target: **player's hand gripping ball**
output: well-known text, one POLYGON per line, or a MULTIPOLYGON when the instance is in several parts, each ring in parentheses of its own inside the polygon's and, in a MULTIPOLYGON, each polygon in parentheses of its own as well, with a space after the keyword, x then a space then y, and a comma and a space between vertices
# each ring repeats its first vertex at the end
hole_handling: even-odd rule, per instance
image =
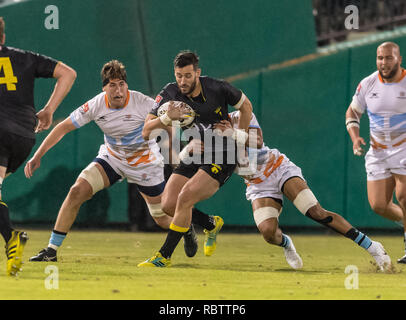
POLYGON ((176 126, 185 127, 190 125, 194 120, 196 115, 193 109, 189 105, 184 102, 180 101, 169 101, 161 105, 158 109, 157 116, 159 117, 168 112, 171 111, 168 115, 173 120, 172 125, 176 126), (172 110, 176 110, 177 111, 172 111, 172 110))

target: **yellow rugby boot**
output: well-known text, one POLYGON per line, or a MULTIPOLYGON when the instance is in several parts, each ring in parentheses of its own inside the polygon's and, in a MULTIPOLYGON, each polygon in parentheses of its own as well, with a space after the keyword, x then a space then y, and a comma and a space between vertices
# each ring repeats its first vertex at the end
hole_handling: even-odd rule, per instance
POLYGON ((18 231, 12 231, 12 236, 8 242, 5 247, 6 251, 7 261, 7 275, 12 276, 16 276, 18 272, 22 270, 21 268, 23 263, 22 260, 22 256, 24 248, 28 239, 28 236, 26 232, 18 231))
POLYGON ((138 267, 169 267, 171 266, 171 262, 170 258, 166 259, 167 258, 164 258, 160 252, 156 252, 155 255, 145 261, 138 264, 138 267))
POLYGON ((211 256, 214 252, 216 248, 216 238, 221 229, 224 224, 224 223, 223 219, 219 216, 214 216, 215 222, 215 227, 214 229, 209 231, 210 230, 205 229, 203 230, 205 234, 204 251, 205 256, 211 256))

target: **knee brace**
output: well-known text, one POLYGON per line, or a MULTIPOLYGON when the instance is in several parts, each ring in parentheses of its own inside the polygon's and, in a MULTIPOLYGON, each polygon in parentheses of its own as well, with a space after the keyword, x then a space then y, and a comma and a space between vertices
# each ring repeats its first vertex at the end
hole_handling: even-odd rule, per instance
POLYGON ((256 209, 253 213, 255 222, 257 226, 264 221, 271 218, 278 218, 282 210, 277 210, 276 208, 272 207, 263 207, 256 209))
POLYGON ((85 179, 91 186, 94 194, 104 188, 104 182, 103 177, 99 170, 94 162, 92 162, 80 173, 79 177, 85 179))
POLYGON ((162 209, 161 203, 153 204, 151 204, 147 203, 148 208, 151 216, 154 218, 158 218, 166 215, 166 214, 162 209))
POLYGON ((307 211, 312 207, 316 205, 318 202, 316 198, 310 189, 305 189, 301 191, 300 191, 294 200, 293 203, 298 210, 304 215, 306 215, 307 211))

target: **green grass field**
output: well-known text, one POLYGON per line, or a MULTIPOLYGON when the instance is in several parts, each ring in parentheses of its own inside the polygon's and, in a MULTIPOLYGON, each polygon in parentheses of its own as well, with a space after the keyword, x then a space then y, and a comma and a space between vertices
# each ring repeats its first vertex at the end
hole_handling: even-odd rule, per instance
MULTIPOLYGON (((296 247, 304 262, 304 268, 299 271, 292 270, 286 263, 282 249, 265 243, 259 234, 233 234, 224 232, 219 234, 217 250, 212 257, 204 257, 203 252, 203 234, 199 233, 199 253, 193 258, 185 257, 182 241, 172 257, 173 266, 167 269, 153 268, 137 268, 136 265, 150 256, 159 249, 165 238, 166 233, 138 233, 111 231, 71 231, 59 252, 59 262, 40 263, 28 262, 28 258, 36 253, 48 243, 50 231, 27 230, 30 238, 25 250, 23 272, 16 278, 10 278, 5 275, 5 255, 1 258, 2 270, 0 277, 0 287, 8 290, 0 290, 0 299, 90 299, 181 300, 221 300, 316 299, 360 299, 377 300, 406 298, 405 266, 395 263, 395 271, 390 274, 378 273, 369 254, 346 238, 334 235, 291 235, 296 247), (347 265, 355 265, 358 269, 358 289, 346 289, 344 283, 349 274, 344 273, 347 265), (46 283, 55 283, 45 279, 50 275, 44 272, 49 264, 58 267, 59 289, 46 289, 46 283)), ((372 238, 382 242, 394 261, 403 254, 403 241, 401 236, 378 236, 372 238)))

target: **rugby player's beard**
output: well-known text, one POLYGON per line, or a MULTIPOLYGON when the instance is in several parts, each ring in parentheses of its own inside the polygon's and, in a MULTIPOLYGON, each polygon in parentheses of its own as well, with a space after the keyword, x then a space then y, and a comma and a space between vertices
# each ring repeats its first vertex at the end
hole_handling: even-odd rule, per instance
POLYGON ((195 81, 190 85, 190 89, 187 92, 183 93, 183 92, 181 93, 187 96, 191 94, 195 89, 196 87, 197 81, 195 78, 195 81))
POLYGON ((399 69, 400 65, 401 64, 397 64, 397 65, 393 67, 393 68, 389 74, 390 75, 384 76, 383 73, 382 74, 381 70, 379 70, 379 75, 380 73, 381 78, 386 80, 391 79, 395 76, 399 69))

